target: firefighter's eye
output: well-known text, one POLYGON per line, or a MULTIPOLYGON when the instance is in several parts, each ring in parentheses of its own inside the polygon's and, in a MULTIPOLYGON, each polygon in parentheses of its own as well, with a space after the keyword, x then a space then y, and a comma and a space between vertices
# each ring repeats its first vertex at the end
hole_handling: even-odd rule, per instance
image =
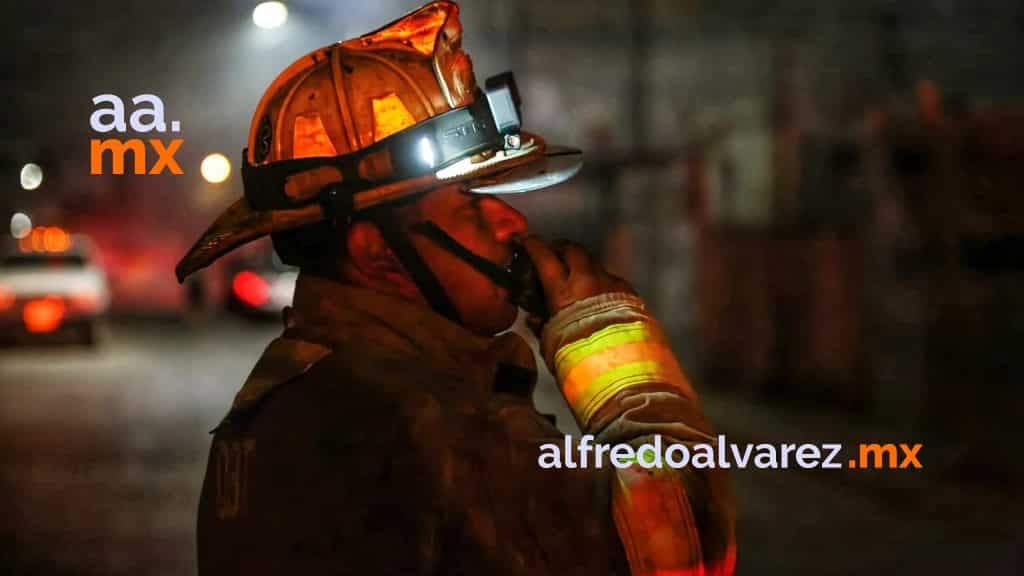
POLYGON ((454 212, 458 217, 463 218, 470 217, 479 210, 479 199, 476 194, 468 193, 463 195, 461 200, 455 208, 454 212))

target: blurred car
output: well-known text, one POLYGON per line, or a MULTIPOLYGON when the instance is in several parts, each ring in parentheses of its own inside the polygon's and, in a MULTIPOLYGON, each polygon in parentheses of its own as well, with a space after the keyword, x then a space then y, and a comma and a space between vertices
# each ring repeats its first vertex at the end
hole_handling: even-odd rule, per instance
POLYGON ((71 235, 57 227, 36 227, 29 236, 19 241, 18 246, 0 256, 0 325, 4 334, 19 340, 56 333, 72 335, 76 341, 88 345, 95 344, 97 323, 109 309, 110 295, 106 274, 93 260, 92 244, 86 236, 71 235))
POLYGON ((230 287, 227 305, 228 309, 252 317, 277 318, 284 307, 292 304, 298 272, 296 268, 284 265, 272 251, 266 250, 254 255, 234 261, 227 269, 230 279, 230 287))

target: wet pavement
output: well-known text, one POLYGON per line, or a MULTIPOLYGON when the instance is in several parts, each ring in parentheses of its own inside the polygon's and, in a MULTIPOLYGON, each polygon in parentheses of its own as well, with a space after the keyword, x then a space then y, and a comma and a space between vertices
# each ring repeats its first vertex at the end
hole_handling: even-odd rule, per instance
POLYGON ((15 573, 118 574, 185 574, 194 573, 194 520, 209 443, 208 431, 223 414, 236 388, 277 329, 276 325, 231 320, 193 329, 179 323, 114 324, 97 350, 69 347, 0 350, 0 458, 4 491, 0 498, 3 550, 15 573))
MULTIPOLYGON (((153 575, 194 573, 194 519, 209 441, 208 430, 217 422, 265 344, 278 332, 277 324, 223 318, 196 328, 177 322, 115 323, 97 350, 69 347, 0 350, 0 564, 11 574, 110 574, 153 575)), ((745 471, 734 474, 740 510, 740 574, 1020 574, 1020 539, 1005 521, 987 523, 983 515, 999 513, 955 492, 939 500, 915 498, 911 488, 885 491, 810 472, 745 471)), ((726 402, 710 402, 709 409, 727 432, 738 409, 726 402)), ((538 391, 544 409, 560 412, 551 388, 538 391)))

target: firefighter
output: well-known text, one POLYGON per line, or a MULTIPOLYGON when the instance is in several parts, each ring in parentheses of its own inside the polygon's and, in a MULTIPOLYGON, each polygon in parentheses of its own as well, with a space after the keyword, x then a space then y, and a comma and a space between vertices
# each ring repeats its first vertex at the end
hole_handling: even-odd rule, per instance
POLYGON ((245 194, 219 217, 177 265, 179 281, 241 244, 269 235, 281 260, 301 268, 292 307, 285 309, 283 334, 268 345, 214 433, 198 514, 198 566, 200 574, 731 574, 735 558, 732 499, 720 471, 643 467, 547 467, 539 465, 541 446, 564 438, 531 404, 536 366, 525 340, 507 330, 522 306, 539 332, 542 353, 583 432, 601 443, 641 444, 657 434, 676 442, 708 442, 710 431, 691 388, 654 320, 626 282, 609 274, 577 245, 531 238, 524 217, 501 199, 502 194, 546 188, 572 177, 582 164, 579 151, 551 145, 520 127, 519 96, 510 73, 478 85, 462 42, 456 3, 433 2, 374 32, 316 50, 291 65, 270 86, 254 112, 242 169, 245 194))

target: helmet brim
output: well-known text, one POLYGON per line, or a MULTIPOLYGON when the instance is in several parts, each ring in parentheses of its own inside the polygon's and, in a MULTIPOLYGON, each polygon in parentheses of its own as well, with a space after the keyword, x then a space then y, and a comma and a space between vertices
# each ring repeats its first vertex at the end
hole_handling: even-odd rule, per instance
MULTIPOLYGON (((468 190, 483 194, 500 194, 521 193, 548 187, 564 182, 576 174, 582 165, 582 155, 579 150, 558 146, 549 148, 541 137, 523 132, 523 141, 529 143, 529 148, 520 153, 485 161, 448 178, 439 178, 434 174, 388 184, 355 193, 352 206, 357 211, 426 192, 448 184, 466 183, 468 190)), ((243 197, 226 209, 200 237, 176 266, 175 273, 179 282, 241 245, 271 234, 324 221, 328 217, 324 208, 318 201, 287 209, 257 210, 243 197)))
POLYGON ((467 189, 472 192, 482 194, 516 194, 529 192, 558 185, 574 177, 583 166, 582 150, 561 146, 549 146, 541 158, 534 162, 487 177, 474 180, 467 189))

